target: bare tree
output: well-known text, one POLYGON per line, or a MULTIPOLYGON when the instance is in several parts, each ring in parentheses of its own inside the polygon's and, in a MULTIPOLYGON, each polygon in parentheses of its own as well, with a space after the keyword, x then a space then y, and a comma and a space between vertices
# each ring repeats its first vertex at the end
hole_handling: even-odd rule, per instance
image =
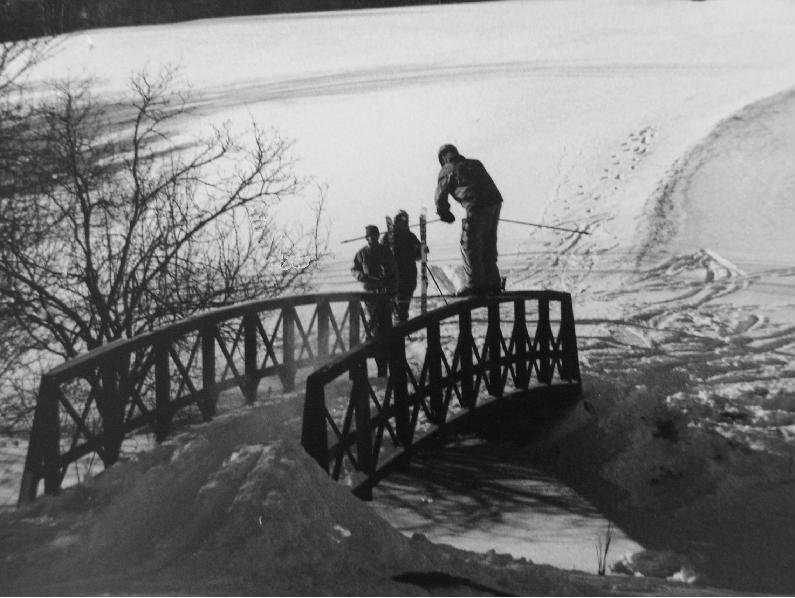
POLYGON ((21 87, 28 72, 35 66, 47 58, 58 45, 58 40, 51 37, 39 37, 37 38, 0 42, 0 100, 7 100, 11 91, 18 91, 21 87))
POLYGON ((293 173, 289 142, 253 123, 246 138, 235 137, 228 126, 218 127, 205 137, 189 140, 178 134, 189 108, 184 97, 177 93, 174 72, 166 71, 157 76, 139 75, 131 80, 129 101, 100 104, 86 84, 68 84, 58 87, 55 99, 36 111, 35 156, 28 156, 29 192, 0 195, 0 299, 37 349, 65 358, 115 339, 131 337, 156 326, 214 306, 306 288, 310 275, 326 252, 326 243, 318 229, 322 207, 322 192, 315 208, 316 223, 308 229, 288 231, 273 221, 273 206, 295 198, 304 185, 293 173))
MULTIPOLYGON (((39 38, 26 40, 0 42, 0 246, 6 242, 5 231, 14 219, 7 203, 23 189, 30 191, 36 186, 26 167, 26 163, 35 152, 31 123, 35 120, 27 92, 27 75, 32 68, 47 58, 58 45, 58 41, 52 38, 39 38)), ((34 372, 38 360, 29 352, 30 340, 12 315, 11 304, 0 291, 0 325, 3 331, 0 341, 0 424, 4 430, 18 427, 31 409, 31 393, 25 390, 19 374, 23 371, 34 372)), ((8 279, 0 273, 0 289, 8 288, 8 279)), ((0 7, 0 20, 6 15, 0 7)))
POLYGON ((608 555, 614 531, 612 521, 608 521, 607 527, 604 533, 604 537, 598 535, 595 546, 597 561, 597 574, 603 577, 606 573, 608 555))

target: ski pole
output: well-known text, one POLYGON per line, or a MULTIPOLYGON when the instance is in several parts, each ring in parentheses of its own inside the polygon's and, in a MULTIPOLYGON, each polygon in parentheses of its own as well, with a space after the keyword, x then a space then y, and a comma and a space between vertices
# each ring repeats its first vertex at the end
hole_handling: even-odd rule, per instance
MULTIPOLYGON (((365 236, 359 236, 354 238, 348 239, 341 241, 341 243, 348 243, 364 239, 367 237, 365 236)), ((426 225, 427 224, 433 223, 441 221, 441 219, 434 219, 426 221, 426 225)), ((415 228, 419 226, 419 223, 415 224, 411 224, 408 228, 415 228)))
POLYGON ((445 304, 445 305, 449 305, 437 281, 435 276, 432 271, 430 267, 428 267, 427 270, 431 277, 445 304))
MULTIPOLYGON (((529 222, 502 218, 498 219, 503 222, 518 224, 540 228, 543 228, 578 234, 592 235, 592 232, 577 229, 573 229, 549 225, 545 225, 529 222)), ((344 240, 340 243, 348 243, 364 239, 366 236, 360 236, 358 237, 344 240)), ((441 221, 441 219, 436 219, 425 222, 428 224, 441 221)), ((420 225, 414 224, 409 226, 410 229, 420 225)))
POLYGON ((543 225, 529 222, 500 218, 499 220, 503 222, 513 223, 542 228, 545 228, 580 234, 586 234, 590 235, 592 232, 575 229, 571 229, 560 227, 548 225, 543 225))

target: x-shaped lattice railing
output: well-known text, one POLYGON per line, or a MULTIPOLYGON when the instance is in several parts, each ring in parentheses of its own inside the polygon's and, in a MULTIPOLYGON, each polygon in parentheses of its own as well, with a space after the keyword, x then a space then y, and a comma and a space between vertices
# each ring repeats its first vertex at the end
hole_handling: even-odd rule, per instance
POLYGON ((275 298, 239 304, 207 312, 131 339, 116 341, 80 356, 52 370, 42 377, 20 493, 20 501, 35 499, 41 479, 47 492, 57 492, 69 465, 93 451, 107 467, 118 459, 124 438, 138 428, 150 427, 159 440, 168 435, 175 414, 186 407, 197 405, 205 421, 214 416, 220 392, 237 386, 248 403, 255 400, 261 379, 277 376, 284 390, 293 390, 299 370, 318 365, 359 345, 371 337, 364 302, 389 301, 386 296, 367 293, 336 293, 275 298))
POLYGON ((302 439, 304 447, 334 479, 350 478, 361 496, 368 496, 385 466, 411 452, 418 439, 441 430, 451 417, 474 410, 485 401, 503 397, 510 381, 514 391, 527 390, 532 384, 564 390, 567 396, 578 397, 581 385, 571 298, 569 294, 551 291, 526 291, 457 301, 394 328, 387 333, 320 367, 307 377, 302 439), (389 366, 386 376, 374 375, 372 366, 386 354, 389 366), (486 311, 485 325, 473 325, 473 315, 486 311), (557 307, 557 321, 550 317, 550 305, 557 307), (511 325, 509 335, 501 329, 504 322, 511 325), (528 306, 535 309, 532 317, 528 316, 528 306))

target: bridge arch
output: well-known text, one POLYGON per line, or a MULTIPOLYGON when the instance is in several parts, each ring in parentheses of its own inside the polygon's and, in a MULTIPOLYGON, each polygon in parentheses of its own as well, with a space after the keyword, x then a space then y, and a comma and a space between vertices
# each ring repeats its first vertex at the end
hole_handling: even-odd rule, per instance
POLYGON ((307 377, 302 436, 302 445, 334 479, 346 478, 360 497, 370 498, 373 486, 393 464, 406 458, 421 442, 485 404, 510 396, 530 401, 541 393, 564 403, 580 396, 581 384, 574 320, 570 294, 552 291, 523 291, 456 301, 407 322, 320 367, 307 377), (388 365, 386 376, 378 375, 377 360, 386 358, 388 365))
POLYGON ((297 372, 320 364, 370 339, 365 299, 374 300, 372 293, 356 292, 289 296, 250 301, 204 312, 133 338, 114 341, 67 361, 44 374, 41 379, 18 501, 23 502, 35 499, 42 479, 46 493, 57 493, 70 466, 90 453, 95 453, 107 467, 117 460, 125 437, 137 430, 149 427, 161 441, 170 431, 175 414, 197 406, 204 421, 214 416, 220 392, 237 386, 248 403, 255 401, 260 380, 271 377, 279 382, 285 392, 294 389, 297 372))

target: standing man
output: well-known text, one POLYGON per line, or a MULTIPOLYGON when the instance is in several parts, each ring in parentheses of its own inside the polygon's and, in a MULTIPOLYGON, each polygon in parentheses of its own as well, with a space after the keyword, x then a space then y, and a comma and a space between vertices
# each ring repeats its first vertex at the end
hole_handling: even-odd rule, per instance
MULTIPOLYGON (((379 243, 379 229, 374 225, 367 225, 365 229, 367 245, 356 253, 351 271, 355 279, 363 284, 365 290, 394 297, 397 293, 398 284, 396 267, 394 258, 388 248, 379 243)), ((374 301, 364 301, 369 317, 369 331, 372 337, 377 336, 391 325, 390 301, 374 301)), ((380 356, 375 359, 378 363, 379 375, 386 371, 386 361, 385 356, 380 356)))
MULTIPOLYGON (((409 216, 405 210, 401 210, 394 216, 393 243, 391 249, 396 262, 398 282, 397 289, 397 297, 395 311, 398 322, 404 322, 408 319, 410 303, 417 285, 417 268, 416 263, 421 257, 421 244, 418 238, 409 229, 409 216)), ((389 239, 386 235, 381 242, 389 245, 389 239)))
POLYGON ((454 145, 446 144, 439 149, 438 158, 441 166, 435 197, 436 210, 441 220, 448 223, 455 222, 455 216, 451 213, 448 198, 449 194, 466 209, 466 217, 462 220, 461 250, 467 282, 457 295, 483 294, 500 292, 501 286, 500 274, 497 265, 497 229, 503 198, 481 161, 462 157, 454 145))

